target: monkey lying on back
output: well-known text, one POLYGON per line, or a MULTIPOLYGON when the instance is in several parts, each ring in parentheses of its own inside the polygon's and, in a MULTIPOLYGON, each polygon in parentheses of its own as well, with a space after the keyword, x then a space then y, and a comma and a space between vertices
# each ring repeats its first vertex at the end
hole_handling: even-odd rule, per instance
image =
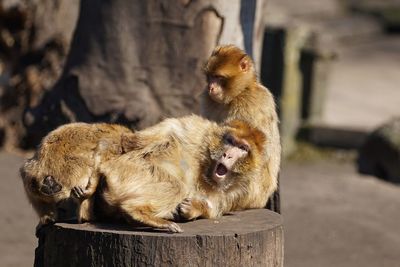
POLYGON ((97 165, 114 154, 120 154, 121 147, 120 146, 121 135, 131 133, 129 129, 122 126, 102 123, 93 124, 81 123, 72 123, 60 127, 48 134, 42 141, 39 147, 32 158, 27 160, 20 169, 20 172, 26 193, 29 199, 40 218, 39 226, 55 221, 58 217, 57 210, 59 204, 63 201, 69 199, 72 193, 81 198, 83 194, 86 199, 80 204, 77 213, 78 221, 87 221, 92 219, 92 200, 91 195, 94 193, 98 183, 98 177, 95 172, 97 165), (107 149, 102 148, 101 140, 107 140, 107 149))
POLYGON ((138 221, 153 227, 168 229, 173 232, 181 232, 180 226, 168 220, 173 218, 177 206, 180 202, 180 213, 184 218, 191 219, 201 216, 209 218, 213 218, 230 211, 242 209, 242 201, 245 201, 251 182, 259 174, 265 138, 264 134, 241 121, 233 121, 224 126, 218 126, 215 122, 211 122, 200 117, 192 115, 178 119, 168 119, 148 129, 123 136, 122 146, 127 153, 121 156, 113 158, 100 164, 99 169, 102 181, 98 191, 100 207, 97 211, 104 217, 113 219, 122 218, 129 222, 138 221))

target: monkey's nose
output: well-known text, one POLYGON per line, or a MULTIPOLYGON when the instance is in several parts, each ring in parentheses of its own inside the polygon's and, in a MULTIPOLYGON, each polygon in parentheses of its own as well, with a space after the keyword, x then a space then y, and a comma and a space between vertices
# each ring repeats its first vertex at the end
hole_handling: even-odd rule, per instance
POLYGON ((225 153, 223 155, 224 158, 230 159, 233 157, 231 156, 230 156, 225 153))

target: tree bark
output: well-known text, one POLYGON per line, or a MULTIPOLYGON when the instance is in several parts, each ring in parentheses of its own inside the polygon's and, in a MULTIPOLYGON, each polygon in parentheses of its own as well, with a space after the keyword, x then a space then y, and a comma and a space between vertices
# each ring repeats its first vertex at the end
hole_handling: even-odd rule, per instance
POLYGON ((217 220, 199 220, 182 224, 181 225, 185 232, 178 234, 170 234, 163 232, 152 231, 145 228, 133 229, 127 226, 115 226, 100 224, 95 225, 89 224, 78 225, 61 223, 48 227, 41 235, 39 241, 40 245, 36 252, 35 266, 190 266, 249 266, 278 267, 283 266, 283 236, 282 219, 280 215, 267 210, 249 210, 222 217, 217 220))
POLYGON ((78 14, 79 6, 79 0, 12 0, 12 1, 0 1, 0 123, 1 143, 6 149, 25 148, 26 131, 22 119, 24 112, 27 108, 36 106, 40 101, 45 91, 50 89, 60 77, 78 14))
POLYGON ((77 121, 104 121, 121 123, 139 129, 149 126, 166 117, 177 116, 198 112, 198 96, 204 87, 205 81, 201 70, 204 63, 216 45, 222 43, 232 43, 247 49, 249 54, 253 54, 253 47, 260 47, 261 37, 259 33, 262 22, 260 14, 255 11, 256 6, 262 5, 265 1, 184 0, 176 1, 154 0, 149 1, 101 0, 86 0, 81 2, 80 14, 65 68, 61 79, 37 107, 29 110, 24 119, 27 126, 29 139, 32 145, 36 145, 46 133, 62 123, 77 121), (242 32, 248 33, 245 37, 242 32))

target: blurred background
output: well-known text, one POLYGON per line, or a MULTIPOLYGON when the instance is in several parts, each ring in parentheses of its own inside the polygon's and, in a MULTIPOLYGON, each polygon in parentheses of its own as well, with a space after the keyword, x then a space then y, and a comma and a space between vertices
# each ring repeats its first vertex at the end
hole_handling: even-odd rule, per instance
POLYGON ((400 266, 400 1, 396 0, 241 0, 229 1, 185 0, 175 1, 157 0, 134 3, 122 0, 109 1, 47 0, 1 0, 0 5, 0 173, 4 182, 0 188, 0 266, 32 266, 37 241, 34 234, 37 218, 25 196, 18 172, 24 158, 29 157, 42 137, 57 126, 74 121, 101 121, 121 123, 135 129, 142 129, 166 117, 198 112, 198 95, 206 83, 200 69, 214 46, 220 43, 233 43, 241 47, 254 58, 261 81, 273 92, 278 106, 284 154, 280 179, 281 207, 284 218, 285 246, 285 266, 400 266))

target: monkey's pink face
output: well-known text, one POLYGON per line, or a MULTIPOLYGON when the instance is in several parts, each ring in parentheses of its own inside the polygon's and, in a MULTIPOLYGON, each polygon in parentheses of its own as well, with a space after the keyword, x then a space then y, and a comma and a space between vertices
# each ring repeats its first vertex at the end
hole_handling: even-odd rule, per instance
POLYGON ((248 156, 250 149, 249 144, 244 140, 238 139, 229 134, 224 137, 224 148, 223 153, 217 161, 214 169, 212 178, 216 184, 221 184, 226 183, 228 178, 231 174, 233 170, 235 165, 242 159, 248 156))
POLYGON ((225 78, 221 76, 215 75, 208 75, 207 78, 208 86, 207 84, 209 96, 215 101, 218 103, 223 103, 224 98, 224 94, 225 78))

